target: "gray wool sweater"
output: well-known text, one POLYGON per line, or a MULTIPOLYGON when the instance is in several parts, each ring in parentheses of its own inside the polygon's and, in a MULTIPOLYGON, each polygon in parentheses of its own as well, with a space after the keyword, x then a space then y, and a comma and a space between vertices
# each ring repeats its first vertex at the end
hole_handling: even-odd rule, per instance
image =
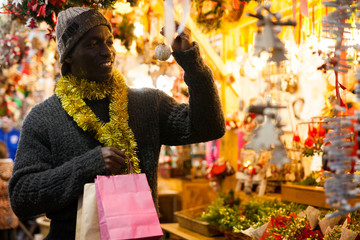
MULTIPOLYGON (((45 213, 52 220, 48 239, 70 240, 75 238, 75 229, 78 197, 82 194, 84 183, 93 182, 96 175, 106 175, 105 166, 101 152, 101 145, 93 136, 79 128, 73 120, 62 107, 58 96, 54 95, 32 108, 23 123, 12 176, 9 185, 9 193, 12 207, 17 216, 21 218, 26 218, 45 213)), ((159 153, 161 145, 180 145, 208 141, 222 137, 225 131, 225 123, 220 101, 212 75, 211 71, 204 63, 199 52, 199 46, 195 43, 193 48, 183 52, 174 52, 173 55, 178 63, 184 70, 184 80, 188 86, 190 95, 189 104, 180 104, 160 90, 152 89, 128 89, 128 100, 129 125, 133 132, 138 146, 138 153, 141 171, 146 174, 153 196, 154 202, 157 207, 157 173, 159 153)), ((91 102, 86 101, 100 119, 108 119, 108 101, 91 102)))

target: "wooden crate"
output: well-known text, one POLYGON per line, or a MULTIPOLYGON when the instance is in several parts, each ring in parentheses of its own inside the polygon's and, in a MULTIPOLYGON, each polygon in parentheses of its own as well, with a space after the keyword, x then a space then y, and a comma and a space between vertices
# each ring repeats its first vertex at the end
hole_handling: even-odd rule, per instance
POLYGON ((221 232, 213 226, 212 226, 207 222, 197 220, 201 215, 207 208, 207 206, 201 206, 199 207, 193 208, 175 212, 175 215, 180 226, 181 227, 185 228, 203 235, 209 237, 210 237, 222 235, 224 234, 221 232))
MULTIPOLYGON (((293 202, 310 205, 316 207, 331 208, 329 204, 326 203, 326 199, 323 187, 309 186, 304 186, 291 184, 287 183, 288 184, 282 184, 281 187, 281 200, 284 201, 288 201, 293 202)), ((359 197, 353 199, 349 199, 349 203, 353 205, 354 204, 358 202, 360 202, 360 196, 357 196, 359 197)))

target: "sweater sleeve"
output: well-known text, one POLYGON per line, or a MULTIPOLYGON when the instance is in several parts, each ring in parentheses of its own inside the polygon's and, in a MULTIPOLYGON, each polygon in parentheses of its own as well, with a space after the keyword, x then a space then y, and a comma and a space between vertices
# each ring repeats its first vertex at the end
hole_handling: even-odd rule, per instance
POLYGON ((199 45, 194 41, 194 46, 189 50, 182 52, 173 52, 173 56, 177 62, 184 70, 184 80, 188 87, 189 95, 189 104, 178 104, 172 99, 163 96, 160 106, 160 123, 162 144, 169 145, 177 145, 188 144, 207 141, 217 139, 223 136, 225 132, 225 122, 220 100, 214 80, 212 72, 208 66, 204 62, 200 55, 199 45))
MULTIPOLYGON (((18 217, 22 218, 26 218, 38 215, 44 213, 51 213, 62 209, 77 200, 78 196, 82 193, 84 184, 93 181, 97 174, 105 174, 105 165, 102 158, 100 146, 93 149, 83 154, 70 159, 66 159, 63 164, 54 167, 54 154, 50 145, 51 140, 50 137, 52 134, 47 127, 48 122, 42 122, 40 114, 33 111, 28 114, 24 122, 21 130, 20 139, 12 175, 9 185, 9 194, 12 208, 18 217)), ((66 158, 65 154, 61 157, 66 158)))

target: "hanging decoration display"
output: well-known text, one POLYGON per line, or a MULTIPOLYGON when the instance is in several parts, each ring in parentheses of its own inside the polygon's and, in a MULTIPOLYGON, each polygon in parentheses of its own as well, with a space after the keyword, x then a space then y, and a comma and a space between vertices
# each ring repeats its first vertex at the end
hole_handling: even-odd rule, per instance
POLYGON ((26 57, 27 54, 24 37, 21 37, 21 33, 23 29, 15 22, 9 21, 11 19, 4 18, 4 22, 0 22, 0 73, 3 69, 7 69, 18 63, 20 63, 22 59, 26 57))
POLYGON ((265 5, 260 5, 257 9, 255 14, 248 13, 249 16, 259 19, 256 25, 259 28, 255 39, 255 45, 254 43, 255 50, 254 55, 259 56, 263 51, 270 52, 271 56, 268 61, 276 62, 279 66, 281 61, 287 60, 285 55, 286 51, 283 43, 278 36, 281 31, 281 26, 296 26, 296 22, 289 20, 282 22, 281 19, 282 15, 279 13, 275 13, 270 10, 271 6, 270 3, 265 5))
POLYGON ((258 114, 258 118, 264 117, 263 123, 259 125, 259 127, 254 130, 254 133, 250 141, 245 145, 245 149, 253 149, 259 153, 266 150, 268 151, 272 151, 272 159, 270 163, 275 165, 280 169, 285 163, 289 163, 290 161, 284 148, 284 146, 280 139, 280 137, 283 133, 281 129, 281 119, 278 113, 278 108, 286 108, 279 105, 271 105, 271 98, 268 98, 266 104, 262 104, 250 106, 248 111, 252 113, 258 114))
MULTIPOLYGON (((278 104, 273 104, 272 102, 277 100, 273 97, 270 97, 272 93, 268 92, 264 94, 266 95, 265 104, 262 103, 250 106, 248 111, 255 114, 259 114, 257 118, 263 118, 263 122, 259 119, 261 123, 257 129, 255 129, 254 134, 250 142, 245 145, 245 149, 252 149, 258 152, 266 150, 272 152, 272 159, 270 163, 276 165, 279 169, 286 163, 290 162, 283 144, 279 137, 283 134, 281 119, 279 112, 279 108, 287 108, 278 104)), ((264 51, 272 54, 268 61, 271 62, 276 62, 276 67, 279 67, 280 62, 287 59, 285 56, 285 50, 284 45, 278 36, 281 30, 281 26, 296 26, 295 22, 289 20, 285 22, 281 22, 281 15, 278 13, 274 13, 270 10, 271 4, 257 6, 256 14, 248 13, 249 16, 257 18, 258 20, 256 24, 259 29, 255 41, 255 50, 254 54, 258 56, 264 51)), ((281 90, 280 81, 276 81, 276 89, 281 90)))
POLYGON ((0 42, 0 69, 7 68, 8 68, 17 63, 18 63, 21 58, 21 54, 19 41, 19 37, 15 35, 11 34, 7 34, 3 36, 2 35, 0 42))
MULTIPOLYGON (((326 59, 325 65, 326 69, 334 70, 335 76, 335 84, 337 101, 336 110, 337 108, 338 116, 326 118, 324 126, 328 130, 324 140, 324 158, 327 162, 327 166, 332 172, 325 172, 326 179, 324 186, 327 204, 339 211, 328 214, 328 218, 345 215, 350 212, 360 209, 360 202, 352 206, 347 200, 354 198, 360 193, 360 189, 358 186, 360 180, 358 176, 353 174, 355 170, 360 170, 360 162, 357 153, 357 133, 360 129, 359 120, 359 112, 355 111, 355 115, 349 115, 345 104, 340 95, 340 88, 344 88, 339 82, 340 73, 346 73, 351 67, 347 65, 346 52, 350 47, 358 48, 358 46, 353 46, 346 42, 344 35, 349 30, 353 28, 360 28, 358 24, 352 24, 351 21, 358 13, 360 3, 353 4, 354 1, 342 0, 336 1, 329 1, 322 3, 327 7, 334 8, 334 11, 323 18, 323 29, 334 41, 333 53, 330 57, 326 59)), ((355 90, 357 100, 360 99, 359 91, 355 90)), ((359 83, 360 78, 357 73, 356 79, 359 83)))
MULTIPOLYGON (((46 22, 49 26, 49 33, 48 37, 53 40, 53 34, 57 21, 57 16, 59 12, 70 7, 79 6, 84 6, 92 8, 104 8, 104 9, 112 7, 117 1, 115 0, 67 0, 69 1, 61 0, 9 0, 8 4, 2 8, 4 13, 12 14, 15 18, 19 18, 24 21, 26 21, 26 25, 29 29, 33 29, 38 28, 38 24, 42 22, 46 22)), ((137 1, 129 1, 131 4, 137 1)))

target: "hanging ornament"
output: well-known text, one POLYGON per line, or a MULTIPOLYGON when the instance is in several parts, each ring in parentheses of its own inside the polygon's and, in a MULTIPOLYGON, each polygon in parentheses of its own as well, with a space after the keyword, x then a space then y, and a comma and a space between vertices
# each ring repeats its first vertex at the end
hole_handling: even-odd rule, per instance
MULTIPOLYGON (((325 64, 317 68, 320 70, 325 70, 331 69, 334 71, 337 102, 333 109, 338 112, 337 116, 325 119, 324 128, 329 129, 325 136, 324 143, 324 153, 323 158, 327 162, 326 166, 332 172, 324 172, 323 176, 327 176, 324 186, 325 190, 326 202, 333 208, 338 210, 325 217, 330 218, 338 216, 343 216, 349 213, 360 209, 360 203, 352 205, 347 200, 357 197, 360 192, 359 184, 360 180, 359 175, 353 173, 360 170, 360 164, 358 146, 358 139, 357 135, 360 130, 360 112, 355 110, 355 115, 349 115, 348 107, 341 98, 339 88, 344 88, 339 81, 339 74, 348 72, 351 67, 347 64, 348 60, 347 53, 351 47, 359 51, 359 45, 352 45, 345 41, 344 34, 355 28, 360 29, 359 23, 352 23, 353 19, 357 19, 359 12, 359 4, 355 2, 347 0, 339 0, 335 1, 326 1, 322 3, 327 7, 331 7, 334 10, 322 19, 323 29, 334 41, 334 44, 331 55, 325 60, 325 64)), ((359 99, 359 92, 355 90, 356 95, 356 99, 359 99)), ((356 79, 360 83, 360 77, 357 72, 356 79)))
POLYGON ((285 22, 281 22, 281 14, 277 13, 270 12, 271 5, 270 3, 264 6, 260 5, 257 10, 255 14, 248 13, 248 16, 254 17, 258 19, 257 25, 259 29, 256 36, 255 40, 254 49, 255 47, 254 54, 256 56, 260 56, 261 52, 265 51, 271 54, 269 61, 275 62, 278 66, 282 61, 287 60, 285 55, 286 51, 284 45, 278 36, 281 31, 281 26, 296 26, 296 22, 289 20, 285 22), (261 12, 267 13, 266 15, 261 12))
POLYGON ((29 29, 32 30, 38 28, 38 25, 35 19, 34 18, 30 18, 27 22, 25 26, 29 29))
POLYGON ((272 115, 273 110, 269 109, 265 109, 264 112, 265 118, 265 122, 261 125, 254 131, 254 135, 250 141, 250 142, 245 145, 245 149, 252 149, 258 152, 260 152, 264 150, 271 150, 274 146, 278 146, 282 144, 281 143, 279 139, 279 133, 276 124, 270 115, 272 115))
POLYGON ((166 61, 171 55, 171 51, 170 47, 165 44, 166 43, 160 43, 155 49, 154 57, 159 60, 162 61, 166 61))
POLYGON ((56 25, 57 21, 57 17, 55 12, 53 10, 51 14, 51 19, 54 25, 56 25))
POLYGON ((48 2, 52 5, 56 7, 54 8, 60 9, 63 5, 65 2, 65 0, 48 0, 48 2))
POLYGON ((16 8, 17 7, 22 4, 22 0, 13 0, 12 2, 12 6, 13 4, 16 8))
POLYGON ((184 31, 186 22, 189 16, 190 16, 191 2, 190 0, 179 0, 178 3, 182 3, 183 12, 181 21, 179 25, 177 26, 175 21, 174 14, 174 7, 177 2, 174 5, 174 0, 165 0, 164 19, 164 35, 166 39, 167 43, 167 44, 171 46, 174 40, 175 34, 175 33, 180 34, 184 31))
POLYGON ((37 17, 43 17, 43 19, 46 15, 46 4, 44 4, 39 7, 37 17))
POLYGON ((287 152, 282 144, 277 146, 276 146, 272 152, 272 157, 270 163, 275 165, 280 169, 282 168, 284 164, 289 163, 291 162, 289 158, 287 156, 287 152))
MULTIPOLYGON (((352 127, 352 122, 347 117, 339 117, 335 118, 329 118, 325 119, 328 123, 323 125, 324 127, 332 130, 326 136, 324 141, 326 145, 324 148, 324 157, 328 163, 328 168, 333 172, 324 172, 323 176, 327 176, 324 186, 326 198, 326 202, 339 211, 327 215, 328 218, 345 215, 350 212, 360 209, 360 202, 352 206, 348 203, 348 199, 357 197, 360 192, 360 188, 358 188, 359 179, 352 174, 348 174, 351 169, 354 161, 358 164, 360 163, 356 156, 350 156, 353 151, 352 147, 356 144, 354 141, 350 141, 350 139, 354 139, 353 134, 348 127, 352 127)), ((343 112, 347 109, 338 107, 340 112, 343 112)))
POLYGON ((47 32, 46 37, 50 40, 56 40, 55 28, 48 28, 48 34, 47 32))

